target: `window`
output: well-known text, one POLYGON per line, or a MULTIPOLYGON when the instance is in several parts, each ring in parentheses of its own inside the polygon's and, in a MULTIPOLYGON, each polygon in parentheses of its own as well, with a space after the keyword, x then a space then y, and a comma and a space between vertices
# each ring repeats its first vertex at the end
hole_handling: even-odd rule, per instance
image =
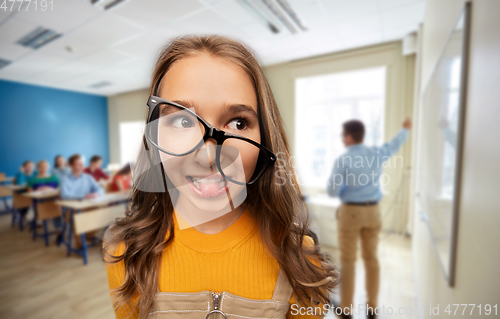
POLYGON ((120 159, 121 165, 125 165, 125 164, 130 162, 135 163, 141 143, 144 130, 144 121, 138 121, 136 122, 122 122, 119 127, 120 133, 120 159))
POLYGON ((363 121, 366 129, 365 140, 365 145, 379 145, 383 143, 386 70, 385 66, 381 67, 296 79, 295 83, 296 101, 296 132, 295 147, 297 156, 294 162, 300 184, 304 186, 324 189, 335 159, 346 151, 341 139, 342 125, 346 120, 357 119, 363 121))

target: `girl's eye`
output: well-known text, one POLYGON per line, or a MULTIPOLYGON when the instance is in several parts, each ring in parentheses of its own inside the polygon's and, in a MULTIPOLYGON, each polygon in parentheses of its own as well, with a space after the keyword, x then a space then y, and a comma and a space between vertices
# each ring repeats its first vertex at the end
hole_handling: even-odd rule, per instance
POLYGON ((176 128, 189 128, 193 126, 194 124, 193 120, 190 118, 183 116, 179 116, 170 120, 169 123, 172 126, 176 128))
POLYGON ((228 122, 227 127, 232 130, 243 130, 247 128, 248 126, 245 120, 241 119, 235 119, 229 123, 228 122))

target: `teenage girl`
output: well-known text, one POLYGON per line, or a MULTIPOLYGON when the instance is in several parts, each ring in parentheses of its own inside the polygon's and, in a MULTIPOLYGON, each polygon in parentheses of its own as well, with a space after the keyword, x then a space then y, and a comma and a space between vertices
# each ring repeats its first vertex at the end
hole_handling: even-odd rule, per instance
POLYGON ((149 112, 141 151, 134 169, 131 208, 124 218, 117 219, 107 230, 102 247, 103 258, 106 263, 109 285, 117 318, 316 318, 321 316, 320 308, 329 305, 329 294, 339 283, 339 274, 310 236, 307 210, 292 167, 277 168, 277 154, 281 163, 291 163, 288 143, 276 102, 263 72, 253 54, 242 43, 220 36, 188 36, 172 40, 161 52, 154 68, 148 103, 149 112), (164 189, 155 187, 159 180, 164 189))

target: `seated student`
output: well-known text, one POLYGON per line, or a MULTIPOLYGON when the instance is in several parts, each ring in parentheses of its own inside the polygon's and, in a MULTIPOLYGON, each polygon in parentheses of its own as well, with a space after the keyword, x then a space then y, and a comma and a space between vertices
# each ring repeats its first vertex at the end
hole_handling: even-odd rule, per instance
POLYGON ((120 191, 125 191, 130 189, 131 177, 131 168, 129 164, 127 164, 117 172, 114 176, 111 183, 110 189, 115 192, 120 191))
MULTIPOLYGON (((60 195, 62 199, 90 199, 95 198, 104 194, 103 190, 97 183, 92 176, 84 173, 84 166, 82 158, 79 154, 76 154, 71 156, 68 160, 71 170, 70 174, 63 177, 61 187, 60 195)), ((75 234, 75 243, 78 248, 82 247, 81 237, 75 234)), ((96 230, 91 232, 86 233, 86 238, 91 239, 96 234, 96 230)))
POLYGON ((95 155, 91 158, 89 167, 85 168, 84 173, 92 175, 97 182, 101 182, 101 180, 108 180, 109 176, 101 169, 102 162, 102 158, 98 155, 95 155))
POLYGON ((70 171, 69 167, 67 167, 66 163, 66 159, 61 155, 57 155, 55 158, 54 162, 54 166, 52 170, 52 175, 53 175, 57 176, 59 180, 63 180, 61 179, 66 175, 70 173, 70 171))
MULTIPOLYGON (((34 191, 41 191, 46 190, 55 189, 59 187, 60 181, 58 177, 54 175, 51 175, 48 173, 49 169, 49 163, 44 160, 40 160, 37 165, 38 174, 34 177, 28 180, 27 185, 29 192, 34 191)), ((60 230, 57 237, 57 242, 59 242, 62 237, 61 225, 62 221, 61 217, 57 217, 53 219, 53 223, 56 229, 60 230)))
POLYGON ((15 178, 15 184, 19 185, 23 185, 30 179, 35 176, 36 176, 37 173, 34 168, 34 162, 29 160, 24 162, 19 171, 16 175, 15 178))
MULTIPOLYGON (((30 179, 34 177, 37 173, 34 168, 34 162, 29 160, 24 162, 19 171, 16 175, 15 178, 15 184, 20 185, 24 185, 30 179)), ((18 210, 21 216, 22 223, 24 224, 29 208, 22 208, 18 210)))
POLYGON ((78 153, 70 157, 68 161, 71 169, 71 173, 63 177, 61 185, 61 199, 89 199, 97 197, 104 193, 103 189, 99 186, 93 177, 87 174, 84 174, 84 167, 82 158, 78 153))
POLYGON ((45 160, 40 160, 37 165, 38 173, 33 177, 28 180, 27 185, 29 191, 39 191, 43 190, 56 189, 59 185, 59 180, 57 176, 51 175, 48 173, 49 169, 49 163, 45 160))

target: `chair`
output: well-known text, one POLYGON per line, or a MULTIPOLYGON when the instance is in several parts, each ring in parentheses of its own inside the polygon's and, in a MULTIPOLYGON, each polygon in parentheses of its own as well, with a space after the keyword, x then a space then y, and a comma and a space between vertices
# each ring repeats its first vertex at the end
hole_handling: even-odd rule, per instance
POLYGON ((6 187, 2 186, 0 186, 0 199, 3 200, 4 205, 6 209, 5 208, 5 212, 12 213, 12 227, 15 223, 15 217, 16 219, 15 211, 10 208, 7 200, 12 197, 13 191, 6 187))
POLYGON ((55 201, 45 201, 37 203, 36 212, 37 212, 36 219, 43 222, 44 232, 43 234, 38 234, 35 227, 33 231, 33 241, 38 237, 43 237, 45 241, 45 245, 49 247, 49 236, 58 232, 48 232, 47 220, 62 216, 62 212, 61 207, 55 204, 55 201))
POLYGON ((23 226, 22 217, 20 213, 19 212, 20 209, 26 208, 30 208, 32 205, 32 200, 21 193, 17 193, 15 191, 12 195, 13 199, 13 206, 14 214, 18 216, 19 220, 19 226, 21 231, 23 231, 23 226))

